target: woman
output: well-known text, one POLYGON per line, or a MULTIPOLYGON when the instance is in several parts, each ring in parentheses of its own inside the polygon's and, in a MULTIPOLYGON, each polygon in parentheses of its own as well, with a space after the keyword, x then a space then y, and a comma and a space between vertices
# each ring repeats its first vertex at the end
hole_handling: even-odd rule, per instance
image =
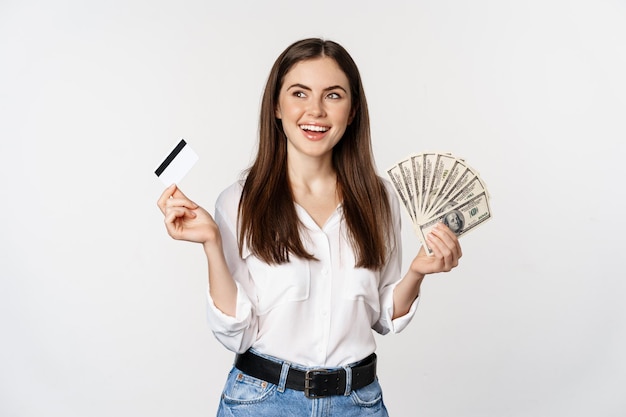
POLYGON ((414 315, 421 282, 426 274, 448 271, 457 265, 462 252, 456 236, 442 223, 427 238, 435 256, 427 256, 422 247, 405 275, 401 278, 400 216, 398 203, 390 184, 377 176, 372 155, 367 105, 357 66, 344 48, 330 40, 306 39, 292 44, 278 57, 270 73, 262 100, 258 154, 244 179, 223 191, 216 204, 215 220, 174 185, 166 189, 157 203, 165 216, 166 231, 174 238, 202 243, 207 257, 209 274, 208 319, 214 334, 223 345, 237 354, 219 406, 218 416, 303 416, 322 412, 334 416, 387 416, 376 374, 375 340, 372 329, 382 334, 401 331, 414 315))

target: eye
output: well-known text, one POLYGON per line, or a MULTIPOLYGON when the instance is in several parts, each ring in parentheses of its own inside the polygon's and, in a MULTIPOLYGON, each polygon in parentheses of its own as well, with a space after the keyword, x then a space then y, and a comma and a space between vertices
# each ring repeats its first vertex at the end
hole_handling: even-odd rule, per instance
POLYGON ((327 98, 332 99, 340 99, 341 97, 341 95, 340 94, 336 92, 332 92, 327 95, 327 98))
POLYGON ((305 98, 306 96, 305 92, 298 90, 292 93, 293 96, 299 98, 305 98))

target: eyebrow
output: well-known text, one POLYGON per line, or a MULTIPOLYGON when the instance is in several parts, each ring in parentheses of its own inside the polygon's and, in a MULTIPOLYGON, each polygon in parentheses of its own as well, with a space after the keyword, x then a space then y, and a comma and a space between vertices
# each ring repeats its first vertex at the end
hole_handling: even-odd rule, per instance
MULTIPOLYGON (((287 90, 289 90, 293 88, 300 88, 305 90, 312 91, 313 90, 309 87, 305 85, 299 83, 295 83, 288 87, 287 90)), ((347 93, 346 89, 340 85, 333 85, 335 86, 330 86, 325 88, 323 91, 329 91, 337 89, 339 89, 347 93)))

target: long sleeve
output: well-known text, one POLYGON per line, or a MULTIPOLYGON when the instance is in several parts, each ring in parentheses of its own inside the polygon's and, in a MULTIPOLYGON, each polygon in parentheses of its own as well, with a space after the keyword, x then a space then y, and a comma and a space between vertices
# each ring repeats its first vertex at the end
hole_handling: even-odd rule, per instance
POLYGON ((216 203, 215 220, 220 229, 224 253, 229 269, 235 281, 237 288, 236 316, 232 317, 225 314, 216 307, 211 297, 209 289, 207 289, 207 317, 209 325, 215 336, 226 348, 234 352, 240 353, 245 351, 254 343, 258 330, 258 320, 255 313, 255 309, 252 301, 255 296, 255 288, 251 281, 246 263, 239 255, 236 228, 236 219, 240 190, 239 184, 235 184, 221 194, 216 203))
POLYGON ((415 314, 419 300, 419 297, 414 301, 408 313, 393 320, 392 319, 394 313, 393 296, 393 292, 402 277, 402 253, 401 230, 401 219, 398 200, 396 195, 390 187, 391 185, 386 182, 387 188, 387 193, 389 197, 392 215, 393 227, 389 245, 390 250, 388 262, 381 271, 379 286, 379 292, 381 311, 380 318, 372 328, 380 334, 397 333, 403 330, 410 322, 415 314))

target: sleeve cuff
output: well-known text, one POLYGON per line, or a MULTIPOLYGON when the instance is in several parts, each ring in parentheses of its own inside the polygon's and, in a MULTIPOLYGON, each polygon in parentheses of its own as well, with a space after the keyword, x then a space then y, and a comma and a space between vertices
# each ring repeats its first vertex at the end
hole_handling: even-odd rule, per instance
MULTIPOLYGON (((405 329, 410 322, 413 318, 416 312, 420 297, 419 295, 414 301, 411 306, 408 312, 404 315, 391 320, 391 329, 390 329, 392 333, 398 333, 405 329)), ((389 311, 390 317, 393 317, 393 306, 389 311)))
POLYGON ((221 334, 228 336, 233 336, 243 331, 249 327, 252 313, 252 305, 239 283, 236 283, 237 287, 236 316, 234 317, 227 315, 217 308, 210 294, 208 287, 206 292, 207 298, 207 317, 209 325, 214 333, 221 334))

